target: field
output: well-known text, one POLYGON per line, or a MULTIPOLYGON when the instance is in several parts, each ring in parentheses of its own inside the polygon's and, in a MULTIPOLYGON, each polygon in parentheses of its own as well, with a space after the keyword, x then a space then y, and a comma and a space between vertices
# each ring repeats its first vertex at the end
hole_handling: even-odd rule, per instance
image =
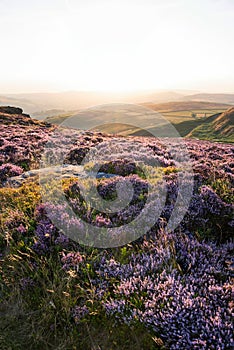
POLYGON ((129 137, 113 136, 98 132, 59 129, 49 124, 32 120, 18 110, 8 110, 1 111, 0 140, 0 221, 0 349, 7 349, 150 349, 233 349, 232 299, 233 287, 233 199, 234 149, 232 144, 186 139, 183 144, 177 144, 178 140, 161 140, 150 137, 129 137), (99 157, 98 176, 82 177, 75 174, 60 178, 56 166, 82 167, 86 175, 95 173, 95 157, 99 157), (31 177, 24 179, 24 174, 41 167, 50 168, 45 178, 31 173, 31 177), (120 209, 114 211, 102 210, 99 203, 115 207, 120 209), (21 177, 24 181, 14 185, 12 178, 21 177), (67 207, 72 209, 72 217, 67 207))
POLYGON ((227 109, 205 109, 207 110, 201 109, 195 110, 173 111, 167 112, 162 111, 161 113, 169 120, 175 124, 176 124, 180 123, 184 121, 197 119, 201 118, 205 118, 213 115, 216 114, 224 112, 227 109), (196 115, 195 117, 192 115, 196 115))

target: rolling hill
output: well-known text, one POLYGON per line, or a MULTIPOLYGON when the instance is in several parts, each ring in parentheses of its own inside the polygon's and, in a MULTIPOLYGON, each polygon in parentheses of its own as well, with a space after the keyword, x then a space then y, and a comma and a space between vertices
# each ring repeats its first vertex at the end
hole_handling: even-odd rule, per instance
POLYGON ((234 104, 234 94, 222 94, 200 93, 193 91, 180 91, 174 90, 170 91, 164 90, 166 91, 144 91, 120 93, 85 91, 49 92, 51 93, 36 93, 0 94, 0 105, 15 105, 23 108, 25 112, 30 114, 39 119, 40 119, 44 116, 51 116, 51 110, 55 109, 67 112, 68 111, 77 110, 101 104, 118 103, 125 103, 146 104, 152 109, 156 108, 163 111, 168 110, 180 110, 210 108, 217 108, 211 105, 218 103, 225 104, 234 104), (210 106, 204 104, 204 102, 211 103, 210 106))
MULTIPOLYGON (((197 101, 172 101, 170 102, 157 104, 149 102, 140 104, 143 106, 161 114, 173 125, 181 136, 184 137, 191 133, 194 129, 206 126, 218 116, 230 108, 231 105, 211 102, 197 101)), ((132 115, 130 122, 122 124, 117 119, 117 123, 108 123, 108 119, 110 118, 110 114, 103 113, 101 120, 99 115, 98 125, 102 125, 98 129, 98 131, 102 131, 107 133, 120 134, 125 136, 129 135, 136 136, 146 136, 150 133, 133 126, 136 116, 132 115)), ((53 124, 61 124, 68 118, 77 114, 79 119, 79 116, 84 113, 84 118, 87 113, 84 111, 72 111, 74 112, 60 113, 46 118, 46 121, 53 124)), ((149 131, 154 133, 156 129, 160 130, 160 134, 166 136, 167 130, 164 125, 159 125, 150 118, 150 120, 145 119, 144 127, 149 131)), ((206 138, 206 134, 202 134, 202 138, 206 138)), ((191 137, 199 137, 198 133, 196 136, 191 135, 191 137)), ((225 137, 221 135, 222 141, 225 137)), ((218 133, 217 131, 216 140, 218 137, 218 133)), ((227 140, 231 140, 229 136, 227 140)))
MULTIPOLYGON (((216 103, 196 101, 169 101, 171 102, 157 103, 157 104, 152 102, 140 103, 143 107, 154 110, 156 112, 162 113, 166 117, 170 117, 168 118, 172 123, 176 117, 176 119, 182 119, 178 121, 184 121, 183 117, 188 117, 186 118, 191 119, 191 113, 194 112, 203 115, 205 114, 212 115, 218 112, 227 110, 231 105, 220 103, 216 103)), ((59 124, 65 119, 78 113, 79 113, 79 110, 69 111, 68 112, 62 111, 53 110, 45 112, 46 120, 52 123, 59 124)), ((44 118, 43 117, 43 113, 40 113, 40 119, 44 118)), ((37 113, 32 115, 37 118, 37 113)))
POLYGON ((148 102, 149 103, 143 103, 144 106, 159 112, 166 112, 183 111, 188 110, 186 111, 201 110, 205 110, 222 109, 226 109, 231 106, 229 104, 223 103, 209 102, 188 100, 190 101, 169 101, 171 102, 157 104, 148 102))

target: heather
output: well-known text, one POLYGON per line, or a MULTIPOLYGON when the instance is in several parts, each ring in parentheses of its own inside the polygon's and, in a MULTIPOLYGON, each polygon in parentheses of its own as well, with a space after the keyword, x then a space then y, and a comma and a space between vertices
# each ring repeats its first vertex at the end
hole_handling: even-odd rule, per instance
MULTIPOLYGON (((188 209, 179 224, 171 232, 167 226, 179 196, 180 166, 173 158, 173 140, 167 140, 166 146, 161 140, 141 137, 127 138, 113 137, 99 133, 66 131, 58 138, 49 125, 1 125, 0 157, 0 177, 1 181, 0 196, 0 301, 0 348, 5 349, 55 349, 233 349, 233 240, 233 145, 191 140, 186 140, 194 175, 183 178, 187 187, 192 183, 193 190, 188 209), (67 230, 74 235, 79 231, 84 234, 84 223, 122 235, 122 226, 129 224, 151 206, 156 197, 160 214, 146 234, 123 246, 110 248, 97 248, 83 245, 65 234, 67 230), (52 179, 43 185, 43 178, 31 177, 15 187, 10 184, 10 177, 20 177, 26 172, 39 167, 41 160, 57 165, 62 163, 82 166, 82 161, 97 144, 104 155, 98 178, 73 176, 61 179, 52 172, 44 180, 52 179), (85 193, 96 188, 98 195, 108 202, 118 201, 118 187, 121 182, 131 184, 132 190, 130 202, 115 213, 88 205, 84 197, 85 193), (165 200, 161 211, 160 199, 165 187, 166 193, 165 200), (70 216, 67 206, 72 209, 75 216, 70 216), (64 193, 64 199, 60 200, 59 192, 64 193), (148 179, 147 173, 153 175, 148 179)), ((91 152, 83 172, 95 172, 95 153, 91 152)))

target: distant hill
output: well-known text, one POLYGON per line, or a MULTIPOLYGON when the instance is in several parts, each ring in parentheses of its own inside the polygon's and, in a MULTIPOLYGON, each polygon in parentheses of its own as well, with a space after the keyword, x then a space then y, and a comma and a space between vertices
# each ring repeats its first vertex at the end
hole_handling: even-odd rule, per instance
POLYGON ((66 113, 66 111, 64 110, 56 109, 53 109, 49 110, 43 111, 31 113, 31 116, 36 119, 41 120, 43 120, 47 118, 52 117, 56 115, 60 115, 66 113))
POLYGON ((234 142, 234 106, 226 111, 213 116, 206 119, 205 122, 193 129, 187 136, 190 137, 194 137, 202 139, 207 139, 217 141, 234 142))
POLYGON ((32 110, 36 110, 40 107, 37 106, 31 101, 24 98, 11 97, 7 96, 0 95, 0 105, 6 105, 17 106, 21 108, 27 112, 27 113, 31 113, 32 110))
POLYGON ((55 109, 65 111, 77 110, 102 104, 119 103, 135 103, 137 104, 146 102, 159 103, 180 100, 189 93, 188 92, 166 91, 154 91, 156 92, 149 91, 121 93, 100 92, 84 91, 72 91, 68 92, 44 93, 31 93, 9 94, 0 96, 0 104, 8 104, 21 106, 27 113, 33 114, 41 120, 43 116, 41 112, 45 110, 45 116, 48 116, 48 111, 55 109))
POLYGON ((229 104, 223 103, 209 102, 188 100, 190 101, 169 101, 171 102, 157 104, 149 102, 147 103, 143 103, 144 106, 154 110, 156 111, 163 112, 182 111, 189 110, 193 111, 194 110, 199 110, 222 109, 226 109, 231 106, 229 104))
POLYGON ((230 104, 234 105, 234 94, 230 94, 214 93, 198 93, 200 94, 188 95, 190 96, 185 96, 182 98, 183 100, 196 101, 201 101, 210 102, 221 103, 230 104))
MULTIPOLYGON (((144 107, 160 113, 168 120, 172 123, 176 124, 184 122, 179 131, 183 134, 180 136, 185 136, 190 131, 201 123, 199 120, 194 120, 195 118, 191 117, 192 112, 196 112, 196 114, 204 116, 205 115, 209 116, 215 114, 213 113, 221 112, 229 108, 230 106, 226 104, 212 103, 208 102, 186 101, 179 101, 171 102, 157 104, 150 102, 139 104, 144 107)), ((46 118, 45 120, 50 123, 55 124, 60 124, 66 119, 80 112, 78 111, 70 111, 72 112, 60 113, 56 113, 53 115, 46 118)), ((132 126, 129 130, 129 127, 119 127, 119 132, 123 133, 124 129, 124 134, 128 132, 132 132, 132 126)), ((110 126, 108 126, 106 132, 110 131, 110 126)), ((103 122, 109 122, 104 117, 103 122)), ((134 125, 134 116, 131 121, 134 125)), ((145 127, 150 127, 146 123, 145 127)), ((117 131, 116 126, 113 130, 117 131)))
MULTIPOLYGON (((143 91, 137 92, 117 93, 103 92, 81 91, 56 92, 52 93, 29 93, 7 94, 0 94, 0 104, 3 105, 8 105, 6 104, 22 107, 26 113, 33 114, 39 119, 43 119, 43 112, 47 118, 50 111, 55 109, 61 111, 58 113, 87 108, 97 105, 115 103, 121 103, 148 104, 152 106, 167 103, 171 104, 168 109, 174 108, 172 103, 178 103, 175 106, 176 110, 180 108, 191 108, 191 102, 203 102, 229 104, 234 105, 234 94, 223 94, 195 93, 191 91, 181 91, 174 90, 170 91, 143 91), (189 102, 188 107, 186 105, 179 107, 178 105, 182 102, 189 102)), ((163 110, 168 106, 162 106, 163 110)), ((199 105, 194 108, 200 108, 199 105)), ((207 108, 211 108, 208 105, 207 108)))
MULTIPOLYGON (((78 109, 77 111, 65 112, 61 112, 63 113, 56 114, 49 116, 44 119, 45 121, 52 124, 56 124, 58 125, 62 123, 63 121, 72 116, 78 113, 79 113, 78 109)), ((44 118, 40 118, 41 120, 44 118)))

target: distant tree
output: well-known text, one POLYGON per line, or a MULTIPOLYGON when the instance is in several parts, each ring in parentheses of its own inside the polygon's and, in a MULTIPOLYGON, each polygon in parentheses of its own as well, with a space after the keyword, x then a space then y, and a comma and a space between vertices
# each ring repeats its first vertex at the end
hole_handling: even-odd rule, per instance
POLYGON ((192 118, 196 118, 197 116, 197 114, 193 112, 192 111, 191 116, 192 118))

